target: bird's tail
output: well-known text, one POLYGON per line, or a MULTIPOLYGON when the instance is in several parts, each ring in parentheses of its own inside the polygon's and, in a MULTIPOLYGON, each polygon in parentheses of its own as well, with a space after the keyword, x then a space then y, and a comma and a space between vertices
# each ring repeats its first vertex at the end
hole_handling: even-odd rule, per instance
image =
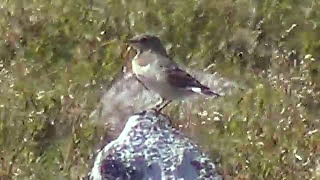
POLYGON ((221 95, 212 91, 211 89, 205 86, 201 86, 203 87, 194 87, 190 89, 194 92, 208 96, 213 96, 220 97, 221 95))
POLYGON ((213 96, 220 97, 221 95, 217 93, 214 92, 208 88, 207 89, 203 89, 201 90, 201 94, 203 94, 209 96, 213 96))

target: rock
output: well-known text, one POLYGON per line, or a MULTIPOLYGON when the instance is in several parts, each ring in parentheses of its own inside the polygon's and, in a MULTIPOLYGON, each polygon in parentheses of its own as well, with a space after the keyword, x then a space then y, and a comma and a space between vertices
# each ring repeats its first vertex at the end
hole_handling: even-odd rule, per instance
POLYGON ((134 115, 130 117, 119 137, 107 145, 99 151, 95 159, 94 165, 89 175, 91 180, 123 180, 127 179, 138 180, 150 179, 154 180, 169 179, 182 179, 186 180, 203 179, 210 179, 219 180, 223 178, 218 175, 214 164, 205 154, 200 151, 198 146, 180 132, 172 127, 169 118, 163 114, 159 114, 152 110, 148 110, 134 115))

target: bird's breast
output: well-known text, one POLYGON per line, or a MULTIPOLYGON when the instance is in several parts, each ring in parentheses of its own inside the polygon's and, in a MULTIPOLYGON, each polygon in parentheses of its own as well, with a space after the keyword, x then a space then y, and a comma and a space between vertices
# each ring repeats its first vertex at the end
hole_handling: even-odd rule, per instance
POLYGON ((144 53, 139 55, 138 55, 133 59, 132 64, 132 69, 135 74, 139 76, 142 76, 150 78, 155 80, 159 78, 160 75, 163 71, 160 65, 156 55, 155 55, 151 53, 144 53))
POLYGON ((136 61, 133 60, 132 63, 132 68, 133 72, 137 75, 142 75, 150 72, 151 68, 151 64, 148 64, 143 66, 139 65, 136 61))

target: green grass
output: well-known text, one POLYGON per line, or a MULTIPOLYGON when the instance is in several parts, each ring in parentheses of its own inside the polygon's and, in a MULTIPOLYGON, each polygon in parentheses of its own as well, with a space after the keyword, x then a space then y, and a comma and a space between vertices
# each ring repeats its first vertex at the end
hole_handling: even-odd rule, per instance
MULTIPOLYGON (((201 1, 187 0, 166 1, 152 0, 130 1, 93 0, 85 1, 57 0, 53 1, 35 0, 31 1, 9 0, 0 3, 0 179, 77 179, 85 176, 90 167, 90 157, 98 147, 100 136, 107 136, 108 130, 103 126, 89 120, 90 113, 96 108, 99 101, 101 88, 112 81, 121 68, 122 61, 121 57, 122 41, 138 33, 149 32, 156 34, 168 45, 169 53, 175 60, 196 69, 203 69, 213 63, 217 63, 211 71, 243 85, 245 91, 237 91, 232 95, 216 102, 208 110, 208 116, 204 117, 193 115, 189 118, 197 123, 217 116, 212 112, 216 111, 221 114, 221 121, 206 121, 206 124, 195 126, 192 132, 201 145, 216 159, 221 173, 232 178, 245 179, 319 179, 320 126, 320 26, 320 3, 316 0, 297 1, 293 0, 276 1, 272 0, 250 2, 242 0, 205 0, 201 1)), ((179 122, 185 120, 178 115, 179 108, 172 108, 166 111, 179 122)))

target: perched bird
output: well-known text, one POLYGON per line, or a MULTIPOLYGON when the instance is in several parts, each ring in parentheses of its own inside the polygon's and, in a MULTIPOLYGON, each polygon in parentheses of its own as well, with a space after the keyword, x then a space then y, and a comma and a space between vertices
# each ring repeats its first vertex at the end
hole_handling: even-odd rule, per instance
POLYGON ((126 42, 138 52, 132 60, 132 70, 138 80, 148 89, 160 95, 161 99, 156 105, 156 108, 159 112, 173 100, 181 98, 195 94, 202 94, 210 96, 220 96, 219 94, 212 91, 207 87, 203 85, 193 77, 189 74, 183 70, 174 62, 171 59, 167 54, 166 50, 162 44, 159 38, 155 36, 145 34, 134 37, 126 42))

